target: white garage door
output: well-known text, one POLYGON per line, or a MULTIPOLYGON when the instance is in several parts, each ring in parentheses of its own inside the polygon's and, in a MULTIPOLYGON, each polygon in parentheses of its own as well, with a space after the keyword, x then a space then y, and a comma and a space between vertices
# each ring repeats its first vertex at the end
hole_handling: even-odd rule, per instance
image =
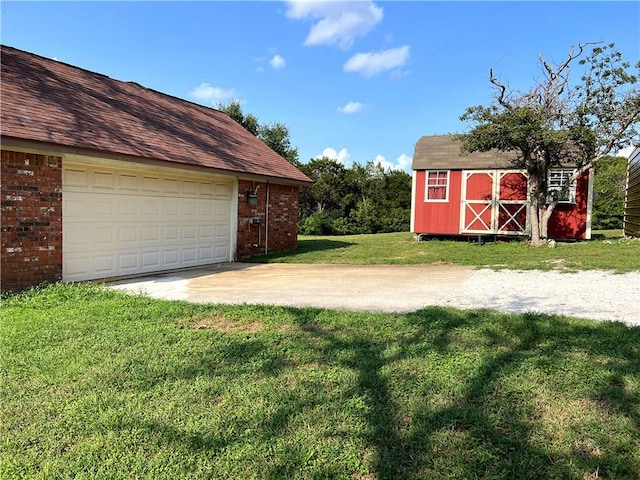
POLYGON ((233 181, 222 177, 172 174, 107 166, 85 165, 63 162, 63 281, 77 281, 137 274, 170 269, 203 265, 231 260, 231 228, 233 181))

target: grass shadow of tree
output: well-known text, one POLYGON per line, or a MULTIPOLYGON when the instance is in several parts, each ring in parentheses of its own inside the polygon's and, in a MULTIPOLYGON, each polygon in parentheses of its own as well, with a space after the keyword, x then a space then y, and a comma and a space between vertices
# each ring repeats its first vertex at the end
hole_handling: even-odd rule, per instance
MULTIPOLYGON (((250 334, 191 331, 190 335, 213 335, 224 338, 178 365, 169 365, 162 376, 155 372, 143 373, 154 381, 149 390, 173 379, 188 381, 207 375, 252 382, 282 378, 291 367, 297 371, 298 384, 275 383, 284 391, 263 400, 279 399, 251 428, 264 445, 274 445, 290 435, 297 419, 320 407, 325 398, 313 394, 324 387, 334 369, 352 372, 356 381, 329 400, 338 410, 357 399, 365 403, 357 418, 366 425, 359 440, 373 455, 366 464, 367 473, 350 478, 385 479, 410 478, 553 478, 580 479, 595 474, 608 478, 635 478, 639 460, 632 453, 639 443, 640 328, 629 328, 617 323, 597 323, 536 314, 509 315, 483 310, 459 310, 431 307, 407 315, 353 315, 310 308, 254 307, 255 315, 276 318, 269 336, 259 331, 250 334), (587 440, 581 420, 599 422, 604 431, 610 419, 631 423, 637 438, 618 439, 607 433, 587 440), (304 358, 292 358, 291 351, 307 353, 304 358), (303 376, 305 371, 317 372, 313 378, 303 376), (279 344, 291 344, 291 348, 273 348, 279 344), (598 409, 596 420, 587 410, 598 409)), ((195 432, 174 424, 153 422, 141 418, 142 426, 157 436, 159 443, 208 456, 240 444, 246 419, 230 426, 230 433, 220 438, 211 432, 195 432)), ((305 478, 301 472, 311 454, 306 447, 287 442, 260 472, 262 479, 305 478)), ((332 464, 325 457, 326 464, 315 467, 313 478, 345 478, 345 466, 332 464)), ((327 434, 346 441, 352 432, 336 427, 327 434)), ((137 428, 135 418, 129 418, 123 429, 137 428)))
MULTIPOLYGON (((473 311, 459 312, 438 308, 428 308, 398 319, 414 326, 411 335, 398 335, 389 354, 389 336, 350 336, 332 329, 327 330, 303 316, 300 327, 312 337, 321 337, 329 343, 327 360, 358 371, 360 393, 368 399, 369 409, 366 418, 370 428, 367 442, 377 452, 373 472, 378 479, 415 478, 468 478, 480 476, 495 478, 580 478, 593 472, 614 477, 633 476, 633 461, 623 462, 614 452, 589 455, 577 448, 572 452, 553 444, 557 439, 545 439, 545 420, 540 418, 540 399, 511 381, 510 377, 538 377, 536 364, 541 361, 557 369, 567 368, 566 357, 575 354, 588 357, 608 357, 609 382, 602 383, 600 377, 593 380, 599 386, 588 392, 571 390, 571 385, 548 385, 557 395, 584 396, 584 401, 606 402, 614 410, 638 425, 638 394, 624 391, 622 378, 638 377, 640 328, 631 330, 620 324, 571 323, 551 316, 529 314, 513 318, 495 313, 492 322, 486 323, 486 315, 473 311), (410 387, 406 383, 398 388, 389 372, 392 365, 413 360, 427 358, 434 353, 455 356, 461 345, 473 341, 487 346, 469 367, 475 373, 460 379, 461 387, 440 405, 432 406, 433 392, 425 389, 425 397, 416 396, 414 407, 409 411, 398 403, 403 391, 410 387), (445 458, 458 450, 453 458, 445 458)), ((408 380, 419 385, 427 369, 408 380)), ((570 425, 576 435, 580 433, 580 425, 570 425)), ((621 449, 633 447, 628 445, 617 445, 621 449)))

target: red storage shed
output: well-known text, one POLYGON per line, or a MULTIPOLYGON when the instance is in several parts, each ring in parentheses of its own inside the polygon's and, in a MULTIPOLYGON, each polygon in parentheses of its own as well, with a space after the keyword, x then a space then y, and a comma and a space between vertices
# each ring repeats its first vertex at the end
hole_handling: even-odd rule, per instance
MULTIPOLYGON (((460 144, 450 135, 424 136, 417 142, 413 159, 413 167, 411 231, 420 237, 462 235, 523 236, 529 233, 529 204, 527 196, 528 173, 514 166, 515 156, 498 151, 480 152, 464 155, 460 151, 460 144)), ((549 237, 557 239, 589 239, 591 235, 591 214, 593 175, 591 170, 582 175, 564 193, 549 223, 549 237)), ((561 191, 573 172, 576 165, 564 165, 549 171, 549 188, 561 191)))

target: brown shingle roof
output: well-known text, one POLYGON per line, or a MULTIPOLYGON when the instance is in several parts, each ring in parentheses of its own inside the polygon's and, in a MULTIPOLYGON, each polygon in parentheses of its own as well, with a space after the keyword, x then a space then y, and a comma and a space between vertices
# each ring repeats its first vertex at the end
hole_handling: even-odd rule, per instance
MULTIPOLYGON (((470 170, 489 169, 522 168, 516 152, 502 152, 495 150, 487 152, 475 152, 468 154, 461 154, 460 149, 461 144, 455 140, 454 135, 437 135, 435 136, 424 136, 419 139, 415 148, 412 165, 413 170, 461 169, 470 170)), ((577 162, 570 158, 553 163, 563 167, 574 168, 577 162)))
POLYGON ((419 139, 416 145, 412 165, 413 170, 440 169, 488 169, 511 168, 516 156, 496 151, 484 152, 477 152, 461 155, 459 142, 455 141, 453 135, 441 135, 439 136, 424 136, 419 139))
POLYGON ((102 75, 2 45, 1 50, 1 136, 108 153, 216 169, 234 174, 256 175, 293 183, 310 182, 309 178, 232 119, 225 113, 142 87, 135 83, 118 81, 102 75))

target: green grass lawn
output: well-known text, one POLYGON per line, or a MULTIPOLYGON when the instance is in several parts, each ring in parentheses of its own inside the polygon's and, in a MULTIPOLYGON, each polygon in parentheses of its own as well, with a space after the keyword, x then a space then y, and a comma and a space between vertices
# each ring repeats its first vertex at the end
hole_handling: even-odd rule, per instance
POLYGON ((501 241, 479 244, 462 240, 435 240, 416 242, 411 233, 396 233, 367 235, 300 237, 297 251, 252 257, 249 262, 280 263, 331 263, 354 264, 448 264, 495 268, 552 270, 550 269, 579 270, 593 269, 612 270, 620 273, 640 270, 640 240, 623 239, 621 231, 596 232, 594 240, 570 243, 557 242, 557 248, 533 247, 518 241, 501 241))
POLYGON ((640 479, 640 328, 544 315, 510 315, 493 312, 427 308, 411 314, 375 314, 260 306, 215 306, 153 300, 87 285, 56 285, 3 299, 1 314, 1 478, 71 478, 362 479, 640 479))

